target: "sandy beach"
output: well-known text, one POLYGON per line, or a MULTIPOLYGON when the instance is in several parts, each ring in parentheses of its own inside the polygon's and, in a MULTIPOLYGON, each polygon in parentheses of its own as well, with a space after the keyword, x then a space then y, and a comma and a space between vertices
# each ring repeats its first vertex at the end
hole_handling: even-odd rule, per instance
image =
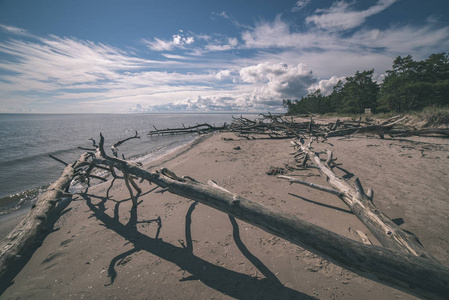
MULTIPOLYGON (((139 185, 143 190, 137 209, 133 209, 128 191, 123 181, 117 181, 111 190, 109 199, 105 198, 110 182, 94 186, 84 194, 76 195, 71 203, 66 207, 43 243, 0 296, 1 299, 294 299, 416 299, 410 295, 364 278, 333 264, 310 252, 216 210, 170 193, 145 181, 139 185)), ((376 136, 357 136, 350 138, 330 138, 327 142, 314 144, 315 151, 331 149, 338 160, 337 174, 352 182, 357 176, 365 188, 373 187, 375 205, 404 229, 416 235, 426 250, 444 265, 449 267, 449 139, 432 137, 380 138, 376 136)), ((374 245, 379 243, 338 197, 300 185, 290 185, 287 181, 267 174, 271 167, 285 168, 285 164, 294 165, 290 140, 257 139, 249 140, 232 133, 208 134, 144 167, 153 171, 166 167, 180 176, 188 175, 202 182, 213 180, 226 189, 272 208, 292 213, 304 220, 358 241, 357 229, 367 234, 374 245)), ((286 171, 286 175, 325 185, 317 170, 297 171, 286 171)))

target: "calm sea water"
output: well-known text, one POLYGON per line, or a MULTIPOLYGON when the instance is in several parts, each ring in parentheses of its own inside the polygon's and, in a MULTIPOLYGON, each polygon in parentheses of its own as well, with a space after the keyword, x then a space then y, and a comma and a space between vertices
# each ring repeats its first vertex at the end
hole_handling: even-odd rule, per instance
POLYGON ((84 151, 77 147, 91 147, 93 142, 88 139, 93 138, 98 144, 100 131, 105 138, 105 150, 117 141, 134 135, 136 129, 142 138, 131 140, 119 147, 119 155, 124 154, 128 158, 150 161, 178 147, 194 140, 198 136, 194 134, 150 137, 146 135, 154 126, 161 129, 186 126, 206 122, 217 126, 232 121, 232 114, 0 114, 0 216, 12 212, 32 203, 45 187, 60 176, 64 166, 49 157, 49 153, 69 163, 75 162, 84 151))

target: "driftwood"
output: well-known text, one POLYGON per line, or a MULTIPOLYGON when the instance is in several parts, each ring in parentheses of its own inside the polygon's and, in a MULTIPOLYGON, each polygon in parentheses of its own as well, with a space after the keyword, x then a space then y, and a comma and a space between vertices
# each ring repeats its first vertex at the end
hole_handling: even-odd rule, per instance
POLYGON ((188 127, 165 129, 160 130, 154 127, 155 130, 148 132, 149 136, 159 135, 196 133, 202 134, 219 131, 230 132, 234 132, 239 136, 248 139, 258 139, 262 138, 279 139, 302 137, 309 135, 326 139, 331 137, 342 136, 349 137, 356 134, 369 133, 373 133, 378 135, 383 139, 386 134, 393 136, 434 135, 438 135, 444 137, 449 137, 449 129, 437 128, 431 128, 417 129, 413 127, 402 124, 407 118, 406 116, 397 115, 382 122, 375 123, 372 119, 366 118, 367 121, 362 121, 361 117, 357 120, 353 119, 343 121, 339 119, 335 122, 324 124, 315 122, 312 115, 309 121, 298 121, 291 117, 269 114, 261 114, 254 120, 242 117, 233 117, 233 122, 229 124, 225 124, 221 126, 215 126, 206 123, 188 127))
MULTIPOLYGON (((412 236, 403 233, 387 221, 389 217, 384 216, 372 203, 372 191, 365 193, 359 183, 354 189, 344 182, 340 182, 330 168, 333 161, 331 151, 324 166, 319 157, 310 149, 310 145, 299 144, 305 155, 304 161, 310 159, 334 187, 333 192, 341 197, 356 214, 362 215, 369 229, 379 233, 376 236, 385 247, 363 244, 344 237, 320 227, 304 221, 290 214, 274 210, 228 191, 211 180, 206 185, 187 176, 180 177, 165 168, 158 172, 149 172, 137 164, 116 157, 116 151, 112 157, 105 154, 104 139, 102 135, 98 146, 94 143, 96 153, 86 153, 75 164, 66 166, 62 177, 42 195, 38 202, 47 208, 32 211, 27 219, 36 224, 32 226, 22 225, 23 230, 29 231, 27 241, 19 240, 17 233, 12 232, 1 244, 0 277, 9 265, 20 255, 20 250, 15 250, 11 245, 15 243, 25 246, 31 242, 36 234, 36 228, 40 228, 56 199, 65 195, 64 191, 73 177, 89 178, 95 167, 110 171, 114 177, 111 184, 117 179, 124 179, 133 201, 133 205, 137 206, 137 198, 141 192, 133 178, 138 178, 154 183, 170 192, 205 204, 305 248, 325 258, 334 263, 368 278, 404 291, 410 294, 431 299, 445 299, 449 293, 449 268, 443 266, 425 252, 422 246, 415 244, 412 236), (115 170, 119 170, 124 176, 118 176, 115 170), (137 191, 137 195, 133 195, 133 188, 137 191), (370 224, 371 220, 375 220, 377 224, 370 224), (405 245, 400 246, 400 242, 405 242, 405 245), (88 165, 87 169, 79 168, 88 165)), ((313 122, 308 122, 308 130, 313 127, 313 122)))
POLYGON ((79 168, 88 164, 87 160, 89 156, 87 153, 84 153, 79 160, 72 164, 65 167, 60 178, 49 186, 42 194, 34 205, 31 210, 23 219, 0 243, 0 278, 5 274, 7 270, 16 260, 21 258, 22 253, 34 242, 36 237, 43 229, 47 219, 58 201, 62 198, 73 196, 66 191, 79 168))
MULTIPOLYGON (((422 257, 431 260, 436 261, 431 255, 426 252, 416 237, 404 231, 398 226, 387 216, 380 211, 373 203, 373 191, 365 193, 358 179, 355 180, 355 187, 350 186, 347 182, 338 177, 331 169, 332 160, 332 152, 328 150, 328 158, 324 164, 320 158, 311 148, 311 143, 305 145, 304 141, 300 139, 300 143, 293 142, 304 153, 309 157, 312 162, 319 170, 322 175, 334 189, 340 192, 339 198, 346 204, 357 217, 371 232, 379 241, 383 246, 416 256, 422 257)), ((315 186, 309 183, 283 176, 278 176, 288 180, 293 183, 297 183, 306 184, 314 189, 315 186)), ((326 187, 320 188, 324 192, 326 187)), ((336 192, 327 191, 332 192, 335 196, 336 192)))
POLYGON ((197 181, 189 177, 179 177, 168 169, 163 169, 159 172, 150 172, 126 161, 103 155, 99 155, 92 161, 96 164, 110 166, 118 169, 127 174, 131 174, 164 188, 171 193, 197 201, 231 215, 320 255, 334 263, 368 278, 418 296, 435 299, 445 299, 449 292, 449 269, 432 259, 402 252, 395 249, 362 244, 302 220, 293 215, 269 208, 228 191, 211 180, 206 184, 197 181))
POLYGON ((182 128, 161 129, 157 129, 157 128, 153 126, 155 130, 150 131, 147 135, 151 136, 180 134, 192 133, 196 133, 201 134, 227 129, 227 125, 225 124, 222 126, 216 126, 206 123, 202 124, 198 124, 194 126, 185 127, 184 124, 182 128))

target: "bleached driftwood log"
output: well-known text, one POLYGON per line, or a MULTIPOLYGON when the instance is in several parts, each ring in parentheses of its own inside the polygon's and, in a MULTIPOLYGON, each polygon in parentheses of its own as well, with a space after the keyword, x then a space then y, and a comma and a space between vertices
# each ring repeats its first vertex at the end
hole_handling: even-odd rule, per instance
POLYGON ((65 191, 69 186, 76 173, 77 169, 88 164, 87 160, 90 154, 84 153, 76 162, 65 167, 60 178, 49 186, 41 195, 31 210, 15 228, 4 239, 0 241, 0 278, 4 275, 10 265, 20 258, 24 250, 34 242, 36 237, 42 230, 50 213, 54 208, 56 203, 62 198, 72 196, 65 191))
MULTIPOLYGON (((404 253, 393 249, 363 244, 352 240, 302 220, 293 215, 275 210, 232 193, 211 181, 207 184, 196 181, 189 177, 180 177, 165 168, 158 172, 150 172, 126 161, 102 155, 95 158, 93 162, 98 165, 107 165, 121 170, 121 172, 139 177, 166 189, 170 192, 202 203, 256 226, 266 231, 312 251, 334 263, 368 278, 404 291, 410 294, 433 299, 445 299, 449 293, 449 269, 431 259, 420 257, 410 253, 404 253)), ((103 150, 98 152, 104 154, 103 150)))
MULTIPOLYGON (((430 254, 428 254, 415 236, 404 231, 374 205, 372 197, 372 189, 365 193, 358 179, 355 180, 355 187, 350 186, 346 181, 338 177, 333 171, 330 166, 332 162, 332 152, 328 150, 328 158, 324 164, 318 155, 311 149, 310 145, 305 145, 304 141, 300 139, 300 143, 292 142, 296 145, 306 154, 332 187, 340 192, 339 197, 351 210, 379 241, 383 246, 416 256, 422 257, 437 262, 430 254)), ((288 179, 292 182, 302 183, 297 180, 283 176, 283 178, 288 179)))

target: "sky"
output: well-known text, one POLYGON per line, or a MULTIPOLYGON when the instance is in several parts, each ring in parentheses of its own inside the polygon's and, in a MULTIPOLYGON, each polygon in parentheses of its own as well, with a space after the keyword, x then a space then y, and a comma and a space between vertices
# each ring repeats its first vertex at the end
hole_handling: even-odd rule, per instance
POLYGON ((298 99, 319 88, 325 94, 329 94, 335 84, 358 71, 375 69, 373 79, 380 82, 396 57, 410 55, 416 60, 426 59, 432 53, 449 52, 449 0, 350 0, 346 1, 318 0, 163 0, 0 0, 0 113, 121 113, 146 112, 282 112, 282 99, 298 99))

